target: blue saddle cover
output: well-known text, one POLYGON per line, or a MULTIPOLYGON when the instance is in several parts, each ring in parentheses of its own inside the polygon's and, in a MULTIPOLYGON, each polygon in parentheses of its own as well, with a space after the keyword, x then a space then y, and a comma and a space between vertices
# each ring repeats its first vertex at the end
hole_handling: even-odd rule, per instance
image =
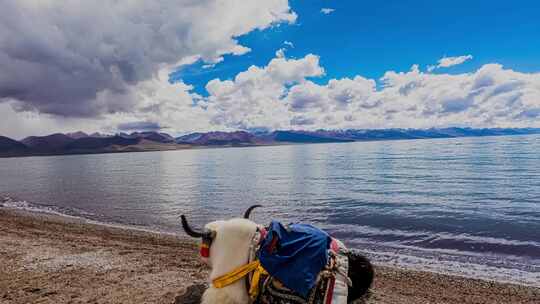
POLYGON ((317 277, 319 273, 327 263, 328 257, 328 251, 331 241, 331 239, 327 233, 315 227, 305 224, 292 224, 285 226, 276 221, 272 221, 267 234, 261 245, 258 255, 261 264, 268 272, 272 276, 276 278, 288 288, 296 292, 304 297, 307 297, 311 288, 315 285, 317 277))

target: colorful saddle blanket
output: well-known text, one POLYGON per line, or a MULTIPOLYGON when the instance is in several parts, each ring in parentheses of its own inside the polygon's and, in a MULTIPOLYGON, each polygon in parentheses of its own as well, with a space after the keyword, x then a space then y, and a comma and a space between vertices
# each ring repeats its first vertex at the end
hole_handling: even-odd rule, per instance
POLYGON ((259 287, 261 291, 258 297, 254 303, 261 304, 344 304, 348 303, 348 292, 349 280, 347 276, 348 270, 348 261, 347 250, 342 243, 336 240, 332 240, 331 249, 329 253, 328 263, 318 275, 316 282, 309 292, 307 298, 288 288, 276 278, 271 276, 265 276, 261 282, 259 287))
POLYGON ((283 225, 276 221, 272 221, 258 251, 258 258, 261 264, 271 276, 277 279, 286 287, 304 298, 308 298, 310 292, 315 285, 319 274, 328 263, 328 251, 332 240, 327 233, 315 227, 305 224, 297 224, 283 225))

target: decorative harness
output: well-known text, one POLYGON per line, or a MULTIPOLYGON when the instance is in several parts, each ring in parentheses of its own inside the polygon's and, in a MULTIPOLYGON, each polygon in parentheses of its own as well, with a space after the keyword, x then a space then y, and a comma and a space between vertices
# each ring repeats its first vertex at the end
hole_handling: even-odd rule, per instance
MULTIPOLYGON (((256 257, 256 253, 262 240, 267 236, 267 230, 263 227, 258 227, 250 243, 248 263, 236 268, 230 272, 217 278, 212 281, 212 285, 216 288, 222 288, 232 284, 240 280, 245 277, 246 279, 246 288, 248 289, 248 293, 252 301, 256 299, 260 292, 259 285, 262 276, 267 276, 268 272, 263 267, 260 262, 256 257)), ((205 245, 204 242, 201 246, 201 252, 202 254, 202 249, 205 245)))

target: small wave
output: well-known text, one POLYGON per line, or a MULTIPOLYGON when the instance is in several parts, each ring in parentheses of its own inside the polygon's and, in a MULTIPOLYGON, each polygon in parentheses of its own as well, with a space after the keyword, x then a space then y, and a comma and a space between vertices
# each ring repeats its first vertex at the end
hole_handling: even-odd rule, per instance
POLYGON ((513 240, 500 237, 481 236, 477 236, 464 233, 455 234, 444 232, 435 233, 430 231, 410 231, 395 229, 384 229, 361 225, 347 225, 344 224, 340 225, 326 226, 331 230, 339 233, 343 231, 350 231, 359 233, 364 237, 368 236, 394 238, 414 238, 418 241, 423 241, 432 239, 462 241, 460 242, 480 243, 498 245, 531 246, 540 248, 540 242, 534 241, 527 241, 513 240))
POLYGON ((27 211, 33 213, 47 214, 67 218, 79 220, 89 224, 98 225, 114 228, 129 230, 134 230, 143 232, 163 234, 166 235, 177 235, 177 233, 166 231, 156 228, 152 228, 109 222, 97 220, 97 216, 94 214, 80 210, 61 208, 54 206, 41 205, 25 201, 26 200, 19 200, 6 196, 0 200, 0 207, 10 209, 27 211))
POLYGON ((415 254, 408 254, 401 252, 395 252, 379 250, 369 250, 362 250, 373 260, 378 264, 395 267, 400 267, 408 269, 433 272, 437 273, 454 275, 463 277, 496 281, 506 283, 516 283, 529 286, 540 287, 540 274, 537 269, 526 269, 512 268, 492 266, 480 263, 448 259, 439 257, 427 256, 423 257, 415 254))
POLYGON ((74 216, 63 212, 57 208, 49 206, 45 206, 31 203, 23 200, 17 200, 10 197, 4 197, 1 202, 0 206, 4 208, 17 209, 22 210, 39 213, 43 213, 69 217, 76 217, 74 216))

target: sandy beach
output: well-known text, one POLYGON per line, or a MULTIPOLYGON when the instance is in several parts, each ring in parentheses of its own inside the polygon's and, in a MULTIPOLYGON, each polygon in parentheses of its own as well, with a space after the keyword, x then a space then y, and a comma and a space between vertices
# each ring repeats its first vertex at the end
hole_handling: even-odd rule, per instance
MULTIPOLYGON (((175 303, 190 285, 204 283, 208 270, 197 260, 197 246, 193 241, 176 236, 124 229, 88 223, 80 219, 2 208, 0 214, 0 303, 175 303)), ((381 266, 377 266, 375 283, 370 296, 364 303, 540 303, 540 289, 531 287, 478 280, 381 266)))

